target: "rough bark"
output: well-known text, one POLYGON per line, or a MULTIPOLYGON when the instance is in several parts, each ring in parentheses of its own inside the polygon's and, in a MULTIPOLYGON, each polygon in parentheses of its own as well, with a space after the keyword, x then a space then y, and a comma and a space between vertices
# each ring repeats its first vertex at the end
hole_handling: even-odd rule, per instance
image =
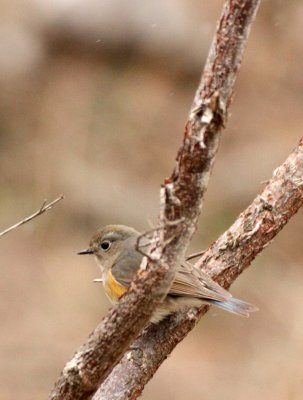
MULTIPOLYGON (((285 163, 275 170, 273 177, 267 184, 263 191, 237 219, 233 225, 216 241, 207 249, 195 265, 204 270, 224 287, 228 288, 231 284, 266 246, 270 244, 272 240, 303 204, 303 138, 297 148, 290 154, 285 163)), ((155 372, 179 342, 184 339, 200 318, 209 308, 205 306, 199 310, 191 310, 186 313, 179 313, 157 325, 150 325, 132 345, 132 349, 128 351, 96 393, 92 400, 117 400, 136 399, 155 372)))
POLYGON ((183 143, 178 153, 175 167, 171 177, 165 180, 161 189, 159 228, 154 231, 152 245, 147 254, 148 262, 146 268, 141 268, 129 291, 120 300, 118 307, 114 307, 81 347, 71 361, 67 363, 49 399, 85 399, 90 397, 104 380, 148 321, 153 311, 166 294, 174 277, 176 266, 184 256, 186 249, 195 229, 220 137, 220 132, 226 120, 236 77, 242 58, 250 28, 260 0, 228 0, 225 5, 201 80, 192 105, 185 131, 183 143))

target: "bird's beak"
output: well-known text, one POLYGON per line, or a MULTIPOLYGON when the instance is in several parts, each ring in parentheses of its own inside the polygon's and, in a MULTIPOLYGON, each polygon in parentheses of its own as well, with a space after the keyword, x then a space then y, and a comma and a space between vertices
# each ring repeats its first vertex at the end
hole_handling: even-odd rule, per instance
POLYGON ((80 255, 93 254, 94 252, 95 251, 91 248, 89 248, 87 249, 82 250, 76 254, 80 255))

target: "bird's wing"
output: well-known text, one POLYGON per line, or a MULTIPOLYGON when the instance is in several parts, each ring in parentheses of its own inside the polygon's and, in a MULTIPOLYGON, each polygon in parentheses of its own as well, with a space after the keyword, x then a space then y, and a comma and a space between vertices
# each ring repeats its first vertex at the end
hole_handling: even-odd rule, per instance
MULTIPOLYGON (((214 281, 206 274, 189 263, 185 261, 180 266, 177 271, 175 278, 169 292, 170 295, 201 298, 202 299, 210 299, 220 301, 225 301, 231 298, 231 294, 214 281)), ((125 246, 118 257, 113 264, 111 271, 114 278, 119 284, 125 287, 129 287, 134 277, 140 266, 143 256, 138 252, 134 251, 134 243, 129 243, 129 246, 125 246)))
POLYGON ((226 301, 232 297, 230 293, 224 289, 217 283, 213 280, 205 273, 191 265, 190 263, 184 262, 179 268, 177 272, 174 280, 169 292, 170 295, 180 296, 184 296, 215 300, 222 301, 226 301))
POLYGON ((139 252, 134 251, 134 249, 132 246, 126 247, 121 252, 120 254, 113 264, 111 271, 113 276, 118 283, 128 288, 133 280, 135 275, 139 268, 143 257, 139 252))

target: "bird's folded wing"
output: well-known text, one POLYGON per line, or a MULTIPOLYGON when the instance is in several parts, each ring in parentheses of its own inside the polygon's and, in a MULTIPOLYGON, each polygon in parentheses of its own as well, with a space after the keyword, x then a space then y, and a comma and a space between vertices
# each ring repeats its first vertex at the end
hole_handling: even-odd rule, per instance
POLYGON ((169 295, 196 297, 196 298, 211 299, 221 301, 226 301, 232 297, 230 293, 224 289, 217 283, 213 280, 205 273, 186 262, 184 262, 180 267, 177 272, 173 283, 169 291, 169 295))

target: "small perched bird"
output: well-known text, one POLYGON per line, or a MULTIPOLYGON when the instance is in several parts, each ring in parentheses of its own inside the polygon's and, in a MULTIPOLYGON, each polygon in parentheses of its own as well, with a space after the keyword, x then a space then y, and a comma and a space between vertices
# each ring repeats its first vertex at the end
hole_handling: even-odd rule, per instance
MULTIPOLYGON (((121 225, 108 225, 98 231, 93 235, 88 248, 79 252, 78 254, 90 254, 94 256, 101 270, 102 278, 96 281, 102 281, 106 293, 112 303, 116 303, 123 294, 128 290, 134 277, 140 266, 143 255, 136 250, 136 244, 140 233, 133 228, 121 225)), ((236 314, 248 317, 250 313, 257 310, 256 307, 243 301, 233 298, 231 294, 210 278, 207 274, 196 268, 188 262, 184 261, 179 267, 176 273, 175 277, 168 294, 162 303, 157 307, 152 316, 151 322, 157 323, 170 314, 186 307, 199 307, 203 304, 215 305, 223 309, 236 314)))

